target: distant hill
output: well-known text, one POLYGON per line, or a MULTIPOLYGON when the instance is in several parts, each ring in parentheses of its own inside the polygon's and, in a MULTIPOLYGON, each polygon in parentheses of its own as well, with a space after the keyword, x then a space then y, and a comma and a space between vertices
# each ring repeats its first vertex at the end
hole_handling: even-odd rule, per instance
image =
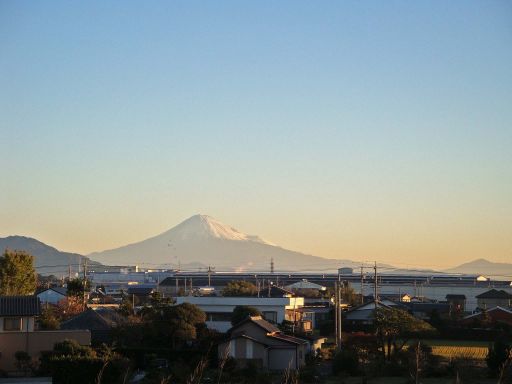
POLYGON ((476 274, 480 274, 497 279, 502 280, 512 280, 512 263, 497 263, 493 262, 483 259, 478 259, 476 260, 462 264, 456 267, 447 270, 444 272, 451 273, 476 274))
POLYGON ((275 245, 257 236, 245 234, 209 216, 203 215, 195 215, 167 231, 161 234, 143 241, 118 248, 89 254, 90 258, 105 264, 118 265, 125 264, 136 264, 143 267, 167 266, 175 268, 180 266, 184 269, 193 265, 214 266, 217 270, 260 271, 270 271, 270 260, 273 259, 276 271, 299 271, 312 272, 333 271, 342 266, 355 267, 360 264, 349 260, 336 260, 319 257, 285 249, 275 245))
POLYGON ((47 275, 53 274, 57 276, 68 275, 69 264, 72 267, 72 272, 76 274, 79 265, 83 264, 85 256, 74 253, 63 252, 32 238, 21 236, 10 236, 5 238, 0 238, 0 250, 3 254, 4 249, 18 250, 22 250, 27 252, 35 257, 35 264, 36 272, 40 274, 47 275))

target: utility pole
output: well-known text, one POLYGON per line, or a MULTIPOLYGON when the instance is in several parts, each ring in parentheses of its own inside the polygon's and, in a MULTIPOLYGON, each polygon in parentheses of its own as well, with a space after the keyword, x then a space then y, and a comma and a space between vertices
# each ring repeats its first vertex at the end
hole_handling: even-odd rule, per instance
POLYGON ((339 329, 339 323, 338 318, 339 314, 338 310, 339 306, 339 296, 338 283, 336 280, 334 284, 335 304, 335 312, 334 310, 335 316, 335 337, 336 347, 338 348, 340 347, 339 342, 339 338, 338 336, 339 332, 338 327, 339 329))
POLYGON ((364 287, 364 280, 363 269, 363 265, 361 265, 360 270, 361 270, 360 281, 360 286, 361 300, 361 304, 364 304, 364 291, 363 293, 364 287))
POLYGON ((83 301, 84 309, 86 308, 87 302, 86 294, 87 276, 87 259, 84 259, 84 263, 83 278, 83 301))
POLYGON ((377 309, 378 297, 378 290, 377 271, 377 264, 375 260, 374 267, 374 297, 375 309, 377 309))
POLYGON ((338 331, 338 340, 337 344, 339 348, 341 348, 342 340, 342 319, 341 306, 341 302, 342 298, 340 292, 341 288, 341 284, 338 280, 337 294, 338 292, 338 302, 337 311, 338 327, 337 325, 338 331))
POLYGON ((274 274, 274 260, 275 259, 271 258, 270 265, 270 270, 271 274, 274 274))
POLYGON ((72 280, 71 279, 71 264, 68 264, 68 281, 72 280))
POLYGON ((210 288, 211 284, 211 274, 213 271, 214 270, 210 267, 212 266, 208 266, 208 285, 210 288))

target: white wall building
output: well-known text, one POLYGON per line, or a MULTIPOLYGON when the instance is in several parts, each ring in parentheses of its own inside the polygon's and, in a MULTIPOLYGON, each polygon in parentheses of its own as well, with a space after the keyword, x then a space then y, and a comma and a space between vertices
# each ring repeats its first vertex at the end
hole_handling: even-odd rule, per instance
POLYGON ((249 306, 257 308, 268 321, 279 324, 288 319, 293 319, 293 315, 291 316, 286 315, 304 306, 304 298, 300 297, 281 297, 277 298, 267 297, 223 297, 225 296, 207 297, 184 296, 176 298, 176 304, 188 303, 196 305, 207 314, 207 319, 206 323, 208 328, 216 330, 220 332, 225 332, 231 328, 231 316, 233 311, 236 306, 249 306))

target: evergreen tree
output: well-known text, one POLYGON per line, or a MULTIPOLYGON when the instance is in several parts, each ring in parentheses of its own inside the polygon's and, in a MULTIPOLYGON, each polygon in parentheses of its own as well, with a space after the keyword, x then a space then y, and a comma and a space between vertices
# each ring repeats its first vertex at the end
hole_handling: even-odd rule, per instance
POLYGON ((34 293, 36 288, 36 275, 33 264, 34 260, 34 257, 23 251, 17 251, 5 250, 2 256, 0 256, 0 295, 30 295, 34 293))
POLYGON ((251 316, 262 316, 261 312, 256 308, 249 306, 245 306, 241 305, 243 306, 236 306, 233 311, 231 319, 231 325, 235 325, 244 320, 248 317, 251 316))

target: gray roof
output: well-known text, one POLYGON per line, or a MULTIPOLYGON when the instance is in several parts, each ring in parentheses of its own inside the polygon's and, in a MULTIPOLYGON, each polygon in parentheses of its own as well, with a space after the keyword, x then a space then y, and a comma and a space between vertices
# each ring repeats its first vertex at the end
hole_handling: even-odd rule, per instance
POLYGON ((51 290, 64 296, 67 296, 67 287, 51 287, 49 288, 41 289, 36 292, 37 296, 38 295, 44 292, 51 290))
POLYGON ((96 311, 92 309, 87 309, 87 310, 68 320, 62 323, 61 324, 60 328, 64 330, 109 330, 112 326, 112 322, 109 321, 102 316, 96 311))
POLYGON ((231 333, 236 330, 239 326, 246 323, 247 322, 251 322, 262 328, 267 332, 269 333, 280 332, 280 329, 275 326, 269 322, 265 320, 260 316, 250 316, 248 317, 237 324, 236 324, 227 332, 231 333))
POLYGON ((39 298, 36 296, 0 296, 0 316, 36 316, 41 313, 40 302, 39 298))
POLYGON ((512 295, 503 290, 500 290, 492 289, 490 290, 485 292, 481 294, 476 296, 476 298, 487 299, 512 299, 512 295))
POLYGON ((294 293, 288 290, 272 285, 272 286, 265 288, 261 289, 259 292, 259 297, 269 297, 276 298, 294 296, 294 293))

